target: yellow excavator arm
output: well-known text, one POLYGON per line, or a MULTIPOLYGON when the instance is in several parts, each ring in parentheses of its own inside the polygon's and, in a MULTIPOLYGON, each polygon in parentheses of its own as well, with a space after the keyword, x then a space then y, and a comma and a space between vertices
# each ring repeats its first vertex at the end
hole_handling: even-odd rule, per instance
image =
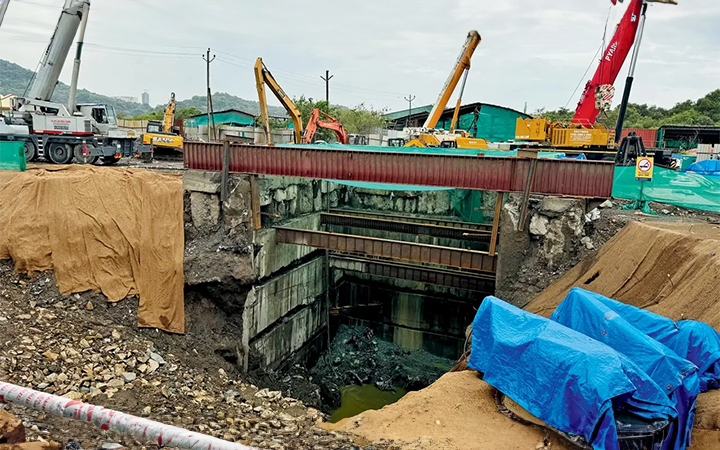
POLYGON ((481 38, 478 32, 473 30, 469 32, 465 43, 458 59, 446 82, 423 127, 430 129, 435 128, 463 74, 470 70, 471 59, 476 49, 481 42, 481 38))
POLYGON ((164 111, 163 132, 166 133, 172 133, 174 124, 175 113, 176 109, 176 104, 175 93, 171 93, 171 98, 164 111))
POLYGON ((293 122, 296 143, 302 143, 303 125, 300 111, 294 103, 282 89, 264 64, 261 58, 257 58, 254 68, 255 75, 262 120, 265 131, 267 143, 271 145, 271 134, 267 101, 265 90, 265 85, 267 85, 289 114, 293 122))

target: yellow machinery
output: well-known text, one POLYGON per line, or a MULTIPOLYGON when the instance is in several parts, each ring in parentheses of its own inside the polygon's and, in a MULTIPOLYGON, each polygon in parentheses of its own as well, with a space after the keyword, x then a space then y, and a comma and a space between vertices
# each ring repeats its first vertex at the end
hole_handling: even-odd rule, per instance
POLYGON ((142 143, 145 145, 151 145, 156 148, 162 148, 182 152, 184 140, 179 134, 179 130, 174 127, 174 122, 176 106, 175 94, 171 93, 171 98, 164 111, 164 118, 162 122, 158 121, 149 121, 145 132, 142 136, 142 143))
POLYGON ((615 139, 615 131, 600 125, 596 125, 592 127, 587 127, 574 123, 552 122, 542 118, 526 119, 518 118, 516 124, 516 140, 539 144, 559 149, 581 149, 589 152, 596 151, 600 153, 605 153, 616 148, 615 139))
POLYGON ((295 139, 295 143, 302 143, 303 127, 301 113, 297 107, 282 89, 264 64, 261 58, 257 58, 254 68, 255 75, 262 120, 265 131, 267 145, 272 144, 271 137, 271 132, 265 87, 267 85, 289 114, 293 122, 295 139))
POLYGON ((486 140, 471 137, 467 132, 455 129, 457 122, 463 94, 471 63, 471 58, 481 41, 479 33, 473 30, 468 35, 460 55, 427 119, 422 128, 408 128, 409 142, 404 146, 409 147, 436 147, 489 149, 486 140), (455 109, 450 131, 434 129, 436 126, 461 78, 463 79, 462 85, 455 109))

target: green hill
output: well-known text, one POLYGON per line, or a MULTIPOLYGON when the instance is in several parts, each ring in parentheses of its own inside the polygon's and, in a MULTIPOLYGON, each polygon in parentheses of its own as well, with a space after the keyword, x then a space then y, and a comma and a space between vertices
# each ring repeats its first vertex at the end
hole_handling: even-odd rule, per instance
MULTIPOLYGON (((0 59, 0 94, 10 94, 23 95, 32 80, 33 72, 16 64, 0 59)), ((136 116, 152 112, 160 108, 164 108, 164 104, 153 107, 121 100, 82 89, 78 91, 77 98, 78 103, 103 103, 112 105, 118 114, 127 117, 136 116)), ((237 109, 254 114, 259 114, 259 102, 247 100, 225 93, 214 93, 213 98, 213 104, 214 110, 237 109)), ((190 99, 178 101, 178 108, 194 107, 204 112, 206 111, 206 96, 195 96, 190 99)), ((53 95, 53 101, 66 103, 69 93, 69 86, 63 83, 59 83, 53 95)), ((285 110, 279 107, 269 106, 270 115, 285 116, 285 110)))

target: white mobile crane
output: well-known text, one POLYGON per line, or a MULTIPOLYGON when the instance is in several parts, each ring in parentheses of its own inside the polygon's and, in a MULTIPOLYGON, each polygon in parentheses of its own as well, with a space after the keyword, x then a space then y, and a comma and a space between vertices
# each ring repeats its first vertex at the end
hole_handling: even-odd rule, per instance
MULTIPOLYGON (((123 133, 118 129, 115 112, 112 106, 103 104, 75 104, 83 38, 90 8, 90 0, 65 0, 59 20, 50 42, 40 62, 39 68, 26 95, 17 99, 9 115, 0 116, 0 141, 19 141, 25 143, 26 158, 30 161, 41 155, 56 164, 68 164, 75 158, 84 163, 93 163, 100 157, 105 164, 113 164, 122 157, 136 155, 134 134, 123 133), (80 30, 68 105, 52 102, 52 96, 78 29, 80 30)), ((0 0, 0 14, 4 14, 10 0, 0 0)))

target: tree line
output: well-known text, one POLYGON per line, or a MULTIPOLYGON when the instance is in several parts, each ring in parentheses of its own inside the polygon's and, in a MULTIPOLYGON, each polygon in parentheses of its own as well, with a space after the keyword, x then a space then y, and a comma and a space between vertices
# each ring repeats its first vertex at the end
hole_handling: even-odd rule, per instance
MULTIPOLYGON (((629 103, 625 121, 624 128, 657 128, 668 125, 720 126, 720 88, 695 101, 689 100, 679 103, 668 109, 656 106, 644 104, 629 103)), ((566 107, 551 111, 540 109, 534 112, 532 116, 545 118, 551 121, 568 122, 572 120, 574 112, 566 107)), ((597 124, 604 125, 614 129, 617 122, 619 106, 598 117, 597 124)))

